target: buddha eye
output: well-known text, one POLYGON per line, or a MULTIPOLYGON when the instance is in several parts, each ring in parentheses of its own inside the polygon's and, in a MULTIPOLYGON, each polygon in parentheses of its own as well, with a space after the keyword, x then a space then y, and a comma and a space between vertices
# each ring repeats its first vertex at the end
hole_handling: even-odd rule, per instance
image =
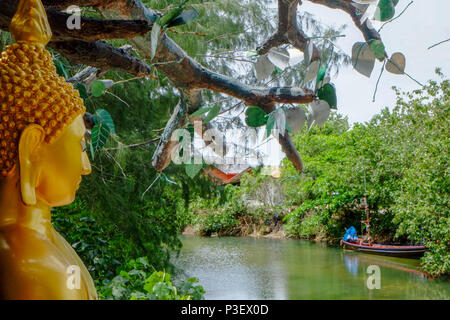
POLYGON ((83 139, 81 142, 82 152, 86 152, 87 150, 87 146, 85 141, 83 139))

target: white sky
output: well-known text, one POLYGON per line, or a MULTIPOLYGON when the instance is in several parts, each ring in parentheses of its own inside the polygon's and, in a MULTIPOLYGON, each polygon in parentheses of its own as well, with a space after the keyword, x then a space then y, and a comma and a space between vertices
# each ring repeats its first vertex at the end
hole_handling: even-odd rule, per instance
MULTIPOLYGON (((402 52, 406 57, 406 72, 423 84, 432 79, 438 79, 434 71, 439 66, 446 77, 450 77, 450 41, 428 50, 428 47, 443 40, 450 38, 450 0, 416 0, 399 19, 383 27, 381 36, 389 55, 396 52, 402 52)), ((338 112, 348 116, 351 123, 368 121, 384 107, 391 107, 395 105, 395 95, 391 87, 395 85, 404 91, 409 91, 421 87, 405 75, 394 75, 388 72, 384 72, 379 85, 376 102, 372 104, 372 98, 382 63, 377 61, 370 79, 353 70, 351 66, 341 69, 337 77, 331 80, 336 86, 338 98, 338 112)), ((364 41, 362 34, 356 27, 351 19, 345 12, 303 1, 303 5, 298 9, 312 13, 322 23, 330 26, 346 24, 347 28, 344 32, 346 38, 341 38, 335 43, 350 56, 353 44, 358 41, 364 41)), ((401 0, 396 8, 396 14, 400 13, 411 0, 401 0)), ((377 30, 382 23, 373 23, 377 30)))

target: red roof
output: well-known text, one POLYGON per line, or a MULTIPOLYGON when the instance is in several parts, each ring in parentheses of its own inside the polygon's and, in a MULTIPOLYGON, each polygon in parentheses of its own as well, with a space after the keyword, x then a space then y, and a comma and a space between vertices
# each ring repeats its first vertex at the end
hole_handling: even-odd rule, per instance
POLYGON ((250 170, 250 168, 238 173, 225 173, 222 171, 216 168, 208 168, 204 170, 205 174, 206 174, 217 183, 220 184, 227 184, 240 182, 241 175, 250 170))

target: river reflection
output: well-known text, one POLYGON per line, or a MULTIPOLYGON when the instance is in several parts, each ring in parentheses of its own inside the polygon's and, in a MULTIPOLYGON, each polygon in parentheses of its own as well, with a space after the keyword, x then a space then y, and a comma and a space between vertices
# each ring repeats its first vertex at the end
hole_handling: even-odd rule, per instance
POLYGON ((175 265, 184 271, 184 276, 194 276, 200 279, 200 283, 206 290, 205 299, 380 299, 450 299, 450 283, 443 281, 433 281, 426 278, 418 269, 418 260, 375 256, 343 250, 339 248, 298 240, 286 239, 240 238, 227 237, 205 238, 184 236, 182 240, 184 245, 179 257, 174 259, 175 265), (366 270, 369 265, 379 265, 381 272, 381 290, 370 290, 366 287, 367 275, 366 270))

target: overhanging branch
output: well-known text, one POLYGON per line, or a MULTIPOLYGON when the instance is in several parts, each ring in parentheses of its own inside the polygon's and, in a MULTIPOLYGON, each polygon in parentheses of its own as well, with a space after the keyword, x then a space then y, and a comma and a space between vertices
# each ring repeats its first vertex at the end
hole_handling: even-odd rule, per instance
POLYGON ((71 41, 51 42, 48 45, 75 62, 95 67, 103 71, 114 69, 120 69, 137 76, 142 76, 149 75, 151 72, 150 66, 144 61, 134 56, 124 49, 117 48, 104 41, 87 42, 76 40, 71 41))
MULTIPOLYGON (((323 5, 328 7, 332 9, 338 9, 343 11, 349 14, 355 25, 361 32, 367 43, 371 40, 381 40, 381 35, 369 24, 369 19, 367 19, 362 25, 360 20, 361 18, 361 14, 355 6, 353 1, 349 0, 307 0, 313 3, 323 5)), ((378 60, 383 60, 382 58, 378 60)))

